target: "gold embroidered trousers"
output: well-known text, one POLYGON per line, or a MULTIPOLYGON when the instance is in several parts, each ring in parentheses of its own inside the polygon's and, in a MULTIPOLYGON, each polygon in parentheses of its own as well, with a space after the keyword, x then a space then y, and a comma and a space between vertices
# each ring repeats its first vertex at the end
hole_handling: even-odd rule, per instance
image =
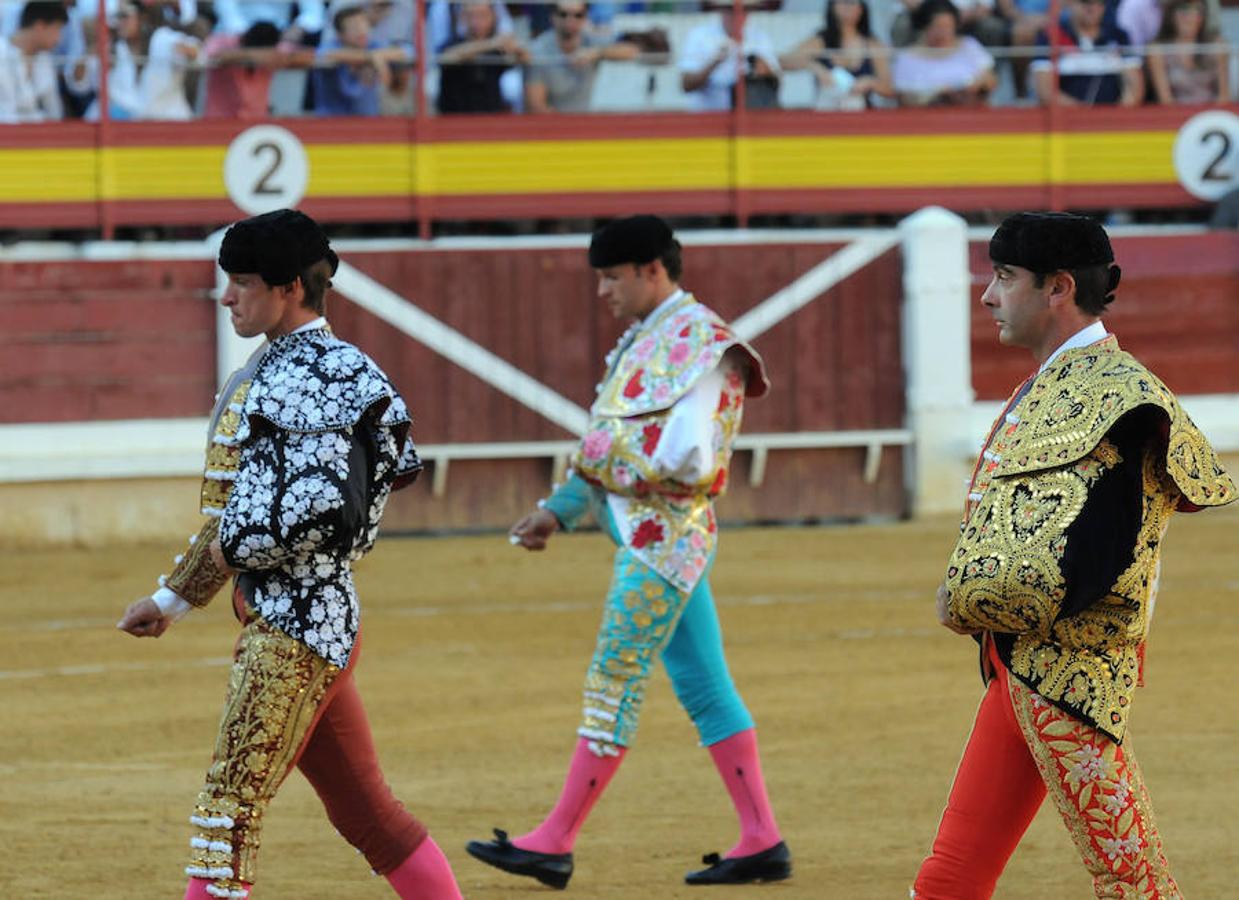
POLYGON ((365 713, 349 669, 338 668, 260 618, 251 618, 244 626, 236 646, 223 713, 213 758, 190 821, 196 827, 186 874, 211 881, 209 892, 218 897, 244 898, 254 878, 265 809, 294 765, 298 766, 317 791, 336 830, 363 853, 374 870, 382 874, 397 868, 425 838, 425 828, 396 800, 382 776, 365 713))

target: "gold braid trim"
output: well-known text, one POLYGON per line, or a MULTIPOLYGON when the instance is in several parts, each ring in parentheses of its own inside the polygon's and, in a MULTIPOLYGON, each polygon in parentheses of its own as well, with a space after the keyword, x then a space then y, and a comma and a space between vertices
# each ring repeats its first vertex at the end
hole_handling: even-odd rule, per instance
POLYGON ((211 765, 191 819, 198 829, 192 840, 188 874, 212 878, 219 890, 236 890, 238 881, 253 883, 264 811, 289 771, 308 734, 327 691, 342 670, 258 617, 242 630, 231 671, 223 716, 211 765))
POLYGON ((229 580, 229 574, 218 569, 209 549, 219 535, 219 518, 208 518, 165 582, 166 586, 195 607, 205 607, 215 595, 229 580))
POLYGON ((1167 473, 1190 503, 1199 506, 1220 506, 1239 498, 1239 489, 1222 468, 1214 450, 1166 386, 1136 359, 1121 349, 1113 335, 1086 347, 1065 351, 1045 371, 1039 374, 1028 392, 1013 411, 1019 423, 994 474, 1000 477, 1065 465, 1088 454, 1123 415, 1145 406, 1161 410, 1169 422, 1169 439, 1165 462, 1167 473))
POLYGON ((1121 747, 1105 734, 1070 717, 1014 679, 1008 679, 1009 695, 1016 718, 1035 764, 1093 881, 1094 895, 1104 900, 1183 900, 1165 855, 1144 781, 1130 744, 1121 747))
POLYGON ((240 449, 235 443, 235 437, 241 422, 241 410, 251 387, 251 380, 245 379, 237 385, 220 414, 207 449, 200 503, 202 514, 217 517, 224 511, 239 467, 240 449))
POLYGON ((993 481, 967 521, 951 558, 946 580, 951 618, 962 625, 999 632, 1048 636, 1058 614, 1065 591, 1060 563, 1065 547, 1065 533, 1083 509, 1089 490, 1103 475, 1121 461, 1115 446, 1104 439, 1091 454, 1071 465, 993 481))
POLYGON ((1124 736, 1140 671, 1139 650, 1147 635, 1150 596, 1153 589, 1162 538, 1181 496, 1167 480, 1159 458, 1146 455, 1143 466, 1143 520, 1131 565, 1123 572, 1105 597, 1081 612, 1055 622, 1049 636, 1029 633, 1018 636, 1011 654, 1012 673, 1042 695, 1120 742, 1124 736))

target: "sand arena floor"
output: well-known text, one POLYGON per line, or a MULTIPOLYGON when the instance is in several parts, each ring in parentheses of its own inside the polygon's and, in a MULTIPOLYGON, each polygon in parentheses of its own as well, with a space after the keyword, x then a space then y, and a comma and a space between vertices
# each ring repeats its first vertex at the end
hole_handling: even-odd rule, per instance
MULTIPOLYGON (((759 724, 767 781, 797 868, 790 883, 722 891, 728 897, 902 899, 934 830, 981 691, 972 644, 935 625, 932 600, 955 524, 939 519, 898 525, 726 531, 714 579, 734 675, 759 724)), ((125 604, 146 591, 177 548, 0 553, 0 598, 6 621, 0 665, 0 898, 180 898, 189 813, 211 749, 236 625, 222 600, 155 640, 135 640, 112 629, 125 604)), ((601 535, 560 536, 542 556, 515 550, 500 536, 385 540, 359 570, 365 644, 358 675, 388 779, 446 849, 468 898, 549 897, 553 892, 485 868, 464 854, 463 844, 499 825, 518 833, 533 825, 554 799, 575 736, 579 685, 592 645, 611 551, 601 535)), ((1171 527, 1147 674, 1134 714, 1133 732, 1175 873, 1189 898, 1234 898, 1239 868, 1239 709, 1233 688, 1239 674, 1239 510, 1180 517, 1171 527)), ((702 896, 680 880, 705 851, 725 850, 734 838, 734 820, 723 788, 660 672, 650 691, 637 743, 582 835, 569 897, 655 899, 702 896)), ((256 900, 392 896, 330 827, 306 783, 294 772, 267 817, 256 900)), ((1053 809, 1045 807, 1018 850, 995 896, 1008 900, 1090 898, 1089 882, 1053 809)))

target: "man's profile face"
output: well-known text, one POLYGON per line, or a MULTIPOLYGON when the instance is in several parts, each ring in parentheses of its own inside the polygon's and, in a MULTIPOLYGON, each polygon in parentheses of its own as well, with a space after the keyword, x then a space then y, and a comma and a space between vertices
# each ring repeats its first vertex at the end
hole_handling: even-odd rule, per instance
POLYGON ((253 273, 228 273, 228 284, 220 301, 222 306, 229 310, 233 328, 239 337, 249 337, 271 333, 279 328, 288 310, 290 300, 285 288, 268 286, 260 275, 253 273))
POLYGON ((631 263, 595 269, 598 280, 598 295, 608 306, 617 319, 626 320, 645 316, 657 305, 656 284, 650 271, 655 264, 636 265, 631 263))
POLYGON ((998 326, 999 341, 1005 345, 1029 348, 1040 346, 1042 339, 1052 326, 1049 298, 1052 283, 1048 278, 1041 287, 1037 287, 1034 273, 1021 267, 995 263, 993 267, 993 276, 980 301, 990 312, 998 326))

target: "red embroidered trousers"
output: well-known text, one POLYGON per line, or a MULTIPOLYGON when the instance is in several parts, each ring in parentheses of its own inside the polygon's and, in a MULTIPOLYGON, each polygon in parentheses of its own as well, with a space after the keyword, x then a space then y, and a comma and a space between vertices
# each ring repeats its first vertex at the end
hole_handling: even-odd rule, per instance
POLYGON ((1000 874, 1048 792, 1053 799, 1091 876, 1096 897, 1150 900, 1182 898, 1165 858, 1145 786, 1129 741, 1122 745, 1048 703, 1008 674, 991 645, 989 657, 995 672, 981 703, 929 857, 922 863, 913 891, 914 900, 980 900, 991 897, 1000 874))

